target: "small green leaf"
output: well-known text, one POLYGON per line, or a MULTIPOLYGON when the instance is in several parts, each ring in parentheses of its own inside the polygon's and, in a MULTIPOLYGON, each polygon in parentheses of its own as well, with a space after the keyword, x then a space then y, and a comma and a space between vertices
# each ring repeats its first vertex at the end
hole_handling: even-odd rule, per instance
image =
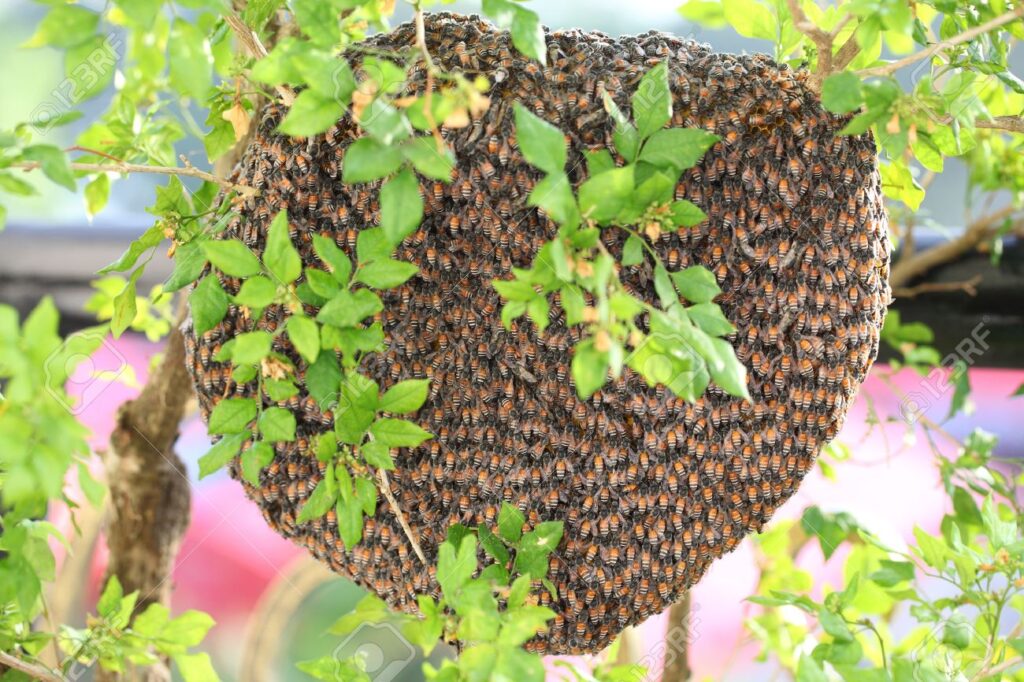
POLYGON ((113 299, 113 315, 111 321, 111 333, 116 339, 131 326, 137 316, 137 301, 136 282, 145 269, 141 266, 133 272, 125 286, 113 299))
POLYGON ((266 246, 263 256, 264 263, 270 271, 281 283, 289 284, 295 281, 301 273, 302 263, 300 257, 293 244, 289 232, 287 211, 283 210, 274 217, 269 229, 266 246))
POLYGON ((679 200, 672 203, 671 207, 673 222, 676 226, 682 226, 689 227, 697 225, 707 219, 705 212, 693 203, 686 200, 679 200))
POLYGON ((571 366, 572 375, 578 395, 584 399, 588 398, 602 386, 607 378, 608 362, 608 354, 595 349, 592 339, 577 344, 571 366))
POLYGON ((104 174, 99 174, 85 186, 83 193, 86 206, 87 215, 91 218, 95 217, 106 205, 108 201, 110 192, 110 179, 108 175, 104 174))
POLYGON ((252 485, 256 486, 260 485, 259 475, 263 468, 269 465, 273 459, 274 455, 274 450, 268 443, 262 442, 257 442, 241 453, 241 467, 244 479, 252 485))
POLYGON ((604 224, 614 219, 628 204, 634 189, 634 166, 626 166, 604 172, 585 181, 579 188, 579 205, 581 213, 600 224, 604 224))
POLYGON ((289 442, 295 440, 296 420, 294 414, 288 409, 277 407, 271 407, 264 410, 259 418, 258 425, 261 436, 268 442, 289 442))
POLYGON ((416 424, 406 420, 391 418, 381 418, 374 422, 370 428, 370 432, 376 440, 388 447, 414 447, 431 438, 432 434, 416 424))
POLYGON ((854 111, 860 107, 863 101, 861 78, 851 71, 843 71, 828 76, 822 84, 821 99, 823 106, 834 113, 846 113, 854 111))
POLYGON ((63 48, 70 48, 86 40, 94 35, 100 18, 100 14, 77 5, 60 4, 53 7, 42 20, 33 35, 22 47, 30 48, 48 46, 63 48))
POLYGON ((260 330, 243 333, 235 337, 231 352, 231 359, 235 365, 247 365, 258 364, 270 354, 272 339, 270 333, 260 330))
POLYGON ((313 244, 315 253, 328 268, 336 280, 343 285, 347 285, 351 276, 352 266, 348 257, 336 244, 332 239, 316 234, 313 238, 313 244))
POLYGON ((420 194, 419 184, 414 174, 409 169, 404 169, 383 185, 381 192, 381 226, 391 245, 398 245, 406 237, 416 231, 423 217, 423 200, 420 194))
POLYGON ((426 400, 430 385, 430 379, 416 379, 403 381, 393 386, 380 397, 379 410, 397 414, 405 414, 414 412, 420 408, 426 400))
POLYGON ((293 314, 286 323, 286 328, 289 339, 302 357, 309 363, 315 362, 320 352, 320 341, 318 325, 308 317, 293 314))
POLYGON ((76 191, 76 182, 69 162, 66 153, 56 146, 43 144, 26 147, 23 151, 23 157, 26 161, 37 162, 42 170, 45 176, 57 184, 73 192, 76 191))
POLYGON ((702 266, 692 266, 683 270, 671 273, 672 280, 682 296, 688 301, 695 303, 708 303, 721 292, 714 274, 702 266))
POLYGON ((566 143, 563 133, 557 128, 532 113, 517 101, 514 106, 517 143, 527 161, 546 173, 555 174, 563 172, 567 159, 566 143))
POLYGON ((259 274, 261 270, 260 262, 244 243, 237 239, 205 241, 201 245, 205 255, 212 264, 227 275, 243 278, 259 274))
POLYGON ((243 282, 238 294, 232 298, 237 304, 252 308, 263 308, 271 304, 276 297, 277 287, 272 281, 262 275, 258 275, 247 279, 243 282))
POLYGON ((726 318, 717 304, 709 303, 701 303, 686 308, 686 313, 695 324, 706 333, 713 336, 724 336, 736 330, 730 321, 726 318))
POLYGON ((204 455, 199 460, 199 478, 201 479, 220 469, 233 459, 238 453, 244 440, 248 437, 249 433, 236 433, 222 438, 204 455))
POLYGON ((171 292, 176 291, 198 280, 206 264, 206 259, 199 244, 195 241, 180 246, 175 250, 174 259, 174 268, 171 275, 163 285, 164 292, 171 292))
POLYGON ((285 134, 296 137, 310 137, 320 134, 332 127, 341 117, 344 113, 344 109, 335 96, 320 93, 312 89, 307 89, 299 93, 284 119, 280 122, 279 129, 285 134))
POLYGON ((511 543, 518 543, 522 533, 522 528, 525 523, 525 516, 517 507, 506 502, 502 502, 498 517, 498 531, 502 538, 511 543))
POLYGON ((236 434, 247 432, 250 423, 255 419, 257 412, 257 407, 254 400, 247 398, 224 398, 212 410, 209 417, 208 430, 210 434, 236 434))
POLYGON ((622 265, 627 266, 637 265, 643 262, 643 243, 641 239, 635 235, 631 235, 627 240, 624 246, 621 261, 622 265))
POLYGON ((338 499, 338 492, 332 466, 328 465, 323 479, 318 483, 300 511, 297 522, 301 524, 321 517, 325 514, 334 506, 338 499))
POLYGON ((449 147, 445 145, 442 150, 438 149, 436 139, 431 136, 424 136, 407 140, 402 146, 402 152, 406 159, 410 161, 419 173, 429 178, 446 182, 451 181, 451 174, 455 164, 455 158, 449 147))
POLYGON ((362 445, 359 450, 368 465, 381 469, 392 470, 395 468, 395 464, 391 456, 389 447, 378 441, 371 441, 362 445))
POLYGON ((357 272, 356 281, 377 289, 384 290, 400 286, 419 271, 418 267, 410 263, 403 261, 389 259, 385 260, 377 260, 361 267, 357 272))
POLYGON ((639 157, 639 161, 644 161, 660 168, 670 169, 679 172, 693 167, 720 138, 718 136, 699 129, 685 128, 668 128, 656 131, 644 145, 639 157))
POLYGON ((353 292, 343 290, 320 310, 317 316, 317 320, 324 323, 343 328, 356 326, 366 318, 374 315, 383 309, 383 303, 377 295, 367 289, 359 289, 353 292))
POLYGON ((398 170, 402 163, 402 151, 397 147, 383 145, 370 137, 364 137, 356 140, 347 148, 343 161, 343 182, 347 184, 355 184, 368 182, 388 176, 398 170))
POLYGON ((672 102, 668 79, 668 70, 666 62, 660 62, 649 70, 642 78, 638 87, 632 98, 633 117, 641 137, 646 138, 662 128, 670 121, 672 114, 672 102))

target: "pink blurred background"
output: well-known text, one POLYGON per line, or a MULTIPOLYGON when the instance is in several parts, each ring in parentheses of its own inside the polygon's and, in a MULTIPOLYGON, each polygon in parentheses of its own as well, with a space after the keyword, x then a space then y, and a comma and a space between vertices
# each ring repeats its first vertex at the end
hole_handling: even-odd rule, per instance
MULTIPOLYGON (((240 679, 243 644, 250 633, 250 618, 263 596, 279 586, 285 592, 303 589, 291 583, 290 570, 305 558, 306 552, 267 529, 256 506, 244 499, 240 486, 222 472, 197 482, 197 460, 209 448, 204 426, 194 412, 183 427, 176 451, 186 462, 193 485, 192 521, 174 570, 174 611, 196 608, 209 612, 217 622, 205 645, 224 679, 240 679)), ((838 477, 832 482, 816 466, 797 494, 775 518, 798 518, 805 507, 816 504, 826 511, 847 511, 880 536, 897 544, 911 536, 914 525, 935 531, 946 504, 928 444, 911 439, 901 413, 921 413, 940 423, 945 418, 953 391, 936 378, 924 379, 908 369, 895 374, 895 384, 916 402, 902 407, 892 390, 877 377, 889 368, 877 365, 850 412, 838 439, 852 450, 852 460, 835 464, 838 477), (880 425, 869 427, 869 407, 872 403, 880 425)), ((758 649, 741 625, 753 607, 744 600, 754 591, 758 575, 750 540, 715 564, 692 594, 690 658, 697 679, 744 680, 769 679, 771 671, 753 661, 758 649)), ((137 393, 137 386, 145 381, 149 361, 160 347, 128 334, 118 341, 109 340, 90 361, 81 364, 68 390, 80 399, 75 412, 92 430, 92 444, 98 451, 106 447, 117 406, 137 393)), ((319 634, 357 600, 359 591, 339 578, 336 586, 320 588, 304 599, 292 594, 301 607, 285 629, 291 639, 278 643, 281 654, 263 679, 307 679, 292 667, 294 660, 330 654, 339 639, 319 634)), ((998 452, 1008 455, 1020 453, 1024 432, 1011 426, 1021 415, 1021 402, 1010 397, 1024 379, 1023 370, 971 369, 973 415, 959 415, 944 426, 959 437, 978 427, 1001 436, 998 452)), ((639 626, 639 653, 654 671, 659 670, 668 618, 664 613, 639 626)), ((815 586, 837 583, 841 568, 841 553, 825 564, 816 543, 803 549, 797 562, 815 575, 815 586)), ((92 610, 106 559, 101 540, 91 561, 90 581, 82 607, 92 610)), ((389 680, 422 680, 417 662, 389 680)), ((567 675, 553 666, 550 680, 567 675)))

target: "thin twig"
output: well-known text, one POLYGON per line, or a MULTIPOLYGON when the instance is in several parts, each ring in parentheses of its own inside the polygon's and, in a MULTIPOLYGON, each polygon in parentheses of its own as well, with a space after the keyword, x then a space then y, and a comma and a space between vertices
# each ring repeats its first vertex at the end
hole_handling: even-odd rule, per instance
MULTIPOLYGON (((266 57, 268 52, 256 33, 235 13, 230 12, 225 15, 225 20, 251 55, 259 59, 266 57)), ((275 88, 286 106, 291 106, 295 100, 296 95, 288 86, 279 84, 275 88)))
POLYGON ((33 663, 28 662, 4 652, 0 652, 0 664, 23 673, 35 679, 45 682, 63 682, 63 678, 47 668, 33 663))
POLYGON ((412 530, 393 493, 386 470, 382 469, 377 470, 380 486, 380 490, 388 502, 395 516, 403 530, 414 551, 424 566, 429 566, 421 547, 415 537, 412 530))
POLYGON ((890 279, 891 286, 895 288, 903 286, 936 266, 949 262, 972 249, 995 233, 1003 221, 1018 212, 1019 208, 1008 206, 976 220, 969 224, 966 230, 956 238, 942 244, 898 260, 892 268, 890 279))
POLYGON ((1017 116, 998 116, 991 119, 978 119, 973 122, 974 128, 997 129, 1020 133, 1024 133, 1024 118, 1017 116))
POLYGON ((817 49, 817 67, 810 81, 811 88, 816 92, 820 92, 821 83, 829 74, 833 72, 832 59, 833 36, 809 19, 802 9, 798 0, 787 0, 788 7, 796 28, 812 40, 817 49))
MULTIPOLYGON (((259 193, 255 188, 231 182, 226 179, 190 166, 184 167, 154 166, 122 162, 107 164, 70 162, 71 170, 94 173, 114 172, 127 174, 134 173, 144 173, 195 177, 218 185, 226 189, 235 191, 244 196, 254 196, 259 193)), ((39 169, 42 164, 33 161, 13 163, 11 167, 23 169, 27 172, 39 169)))
POLYGON ((437 68, 428 49, 425 36, 425 18, 421 5, 417 2, 415 9, 416 44, 425 62, 426 78, 424 101, 424 114, 438 147, 439 151, 443 149, 444 142, 436 121, 433 116, 432 103, 432 97, 434 85, 434 74, 437 68))
POLYGON ((905 67, 928 58, 945 49, 967 42, 981 35, 1020 18, 1024 17, 1024 4, 1011 11, 1005 13, 986 22, 945 40, 940 41, 923 50, 898 60, 874 67, 863 69, 856 72, 858 76, 865 78, 875 76, 888 76, 905 67))
POLYGON ((962 291, 973 297, 977 295, 977 286, 983 279, 981 275, 977 275, 966 281, 950 282, 926 282, 910 287, 896 287, 892 289, 892 294, 894 298, 912 298, 925 293, 948 292, 962 291))

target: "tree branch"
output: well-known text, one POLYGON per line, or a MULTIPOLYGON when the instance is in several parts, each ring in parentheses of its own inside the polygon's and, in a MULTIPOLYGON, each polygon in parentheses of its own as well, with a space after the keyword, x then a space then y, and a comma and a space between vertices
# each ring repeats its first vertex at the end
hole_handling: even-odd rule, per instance
POLYGON ((997 230, 1000 223, 1021 210, 1011 205, 993 213, 973 221, 961 235, 945 243, 900 259, 893 266, 890 276, 890 284, 893 288, 904 287, 911 281, 938 265, 949 262, 974 248, 997 230))
POLYGON ((981 35, 1020 18, 1024 17, 1024 4, 1011 11, 1003 14, 953 37, 938 42, 925 49, 901 59, 878 66, 860 70, 855 73, 864 78, 875 76, 888 76, 905 67, 931 57, 942 50, 967 42, 981 35))
MULTIPOLYGON (((109 164, 71 162, 70 166, 73 171, 94 172, 144 173, 195 177, 218 185, 226 189, 235 191, 244 196, 254 196, 259 193, 255 188, 234 183, 208 172, 200 170, 189 165, 184 167, 154 166, 122 162, 109 164)), ((14 168, 20 168, 28 172, 41 168, 40 162, 18 162, 10 166, 14 168)))
POLYGON ((833 72, 832 57, 833 36, 821 28, 807 17, 798 0, 787 0, 787 5, 794 22, 795 27, 802 33, 809 37, 817 48, 817 67, 810 81, 810 86, 815 93, 820 93, 821 84, 828 75, 833 72))
MULTIPOLYGON (((111 500, 111 515, 106 535, 110 554, 105 579, 117 575, 126 593, 139 590, 136 614, 155 602, 170 606, 173 564, 190 519, 190 488, 184 464, 173 451, 186 404, 192 395, 192 387, 185 363, 184 337, 177 327, 169 335, 163 358, 138 396, 120 407, 111 440, 111 449, 104 455, 111 500)), ((169 668, 165 665, 150 667, 136 676, 149 682, 170 682, 169 668)), ((101 671, 100 680, 121 679, 116 673, 101 671)))
POLYGON ((675 603, 670 607, 668 619, 668 633, 677 628, 682 628, 681 636, 666 636, 667 643, 663 673, 661 678, 662 682, 688 682, 692 675, 692 671, 689 665, 688 649, 690 633, 691 599, 691 593, 688 589, 680 600, 675 603))
POLYGON ((892 294, 894 298, 912 298, 925 293, 947 292, 962 291, 973 297, 977 295, 977 286, 983 279, 981 275, 977 275, 968 280, 957 282, 926 282, 910 287, 897 287, 892 289, 892 294))
MULTIPOLYGON (((259 59, 267 56, 268 52, 256 33, 244 23, 238 15, 229 11, 225 16, 225 20, 247 50, 249 54, 259 59)), ((296 95, 287 85, 278 85, 274 87, 285 105, 290 107, 294 103, 296 95)))
POLYGON ((40 665, 28 662, 14 656, 8 653, 0 651, 0 665, 25 674, 34 679, 44 682, 64 682, 63 678, 47 668, 40 665))

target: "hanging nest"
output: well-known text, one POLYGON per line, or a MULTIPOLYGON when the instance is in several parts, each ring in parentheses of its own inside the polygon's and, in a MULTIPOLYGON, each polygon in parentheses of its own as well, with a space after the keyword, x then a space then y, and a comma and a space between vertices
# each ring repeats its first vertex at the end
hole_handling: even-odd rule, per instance
MULTIPOLYGON (((419 275, 383 295, 385 310, 380 316, 390 349, 369 359, 364 370, 385 389, 403 379, 430 378, 430 397, 413 419, 436 436, 418 448, 398 450, 390 485, 430 564, 452 523, 494 526, 503 500, 520 507, 530 527, 542 521, 563 520, 566 534, 549 562, 557 599, 539 589, 540 601, 558 613, 549 630, 527 645, 540 653, 575 653, 600 651, 623 629, 665 609, 749 532, 757 532, 796 490, 822 447, 834 437, 875 355, 889 293, 887 228, 872 139, 837 135, 847 119, 827 113, 807 86, 808 76, 764 57, 715 54, 706 46, 654 32, 619 39, 575 30, 547 33, 548 68, 529 61, 513 48, 509 35, 478 19, 439 13, 426 18, 426 38, 431 53, 444 69, 480 72, 493 81, 490 109, 466 128, 441 131, 458 159, 453 183, 421 180, 426 219, 395 255, 419 266, 419 275), (517 100, 564 131, 570 141, 569 178, 577 187, 585 178, 583 151, 610 148, 613 125, 600 103, 605 88, 625 111, 642 74, 661 60, 668 63, 675 110, 671 126, 701 127, 722 137, 697 166, 685 173, 675 192, 708 212, 705 223, 662 235, 652 244, 671 271, 699 264, 713 271, 723 292, 717 301, 738 331, 730 339, 747 369, 750 403, 711 385, 697 402, 687 403, 629 371, 587 400, 579 400, 568 370, 579 329, 567 328, 560 306, 552 305, 549 328, 541 334, 523 317, 507 330, 498 318, 502 303, 490 280, 510 278, 512 267, 529 267, 541 245, 555 235, 556 226, 526 200, 540 176, 516 148, 512 106, 517 100)), ((321 267, 310 244, 313 234, 328 235, 353 257, 358 230, 379 224, 378 184, 344 185, 340 180, 347 146, 362 134, 347 116, 323 136, 296 141, 274 131, 285 112, 271 105, 233 178, 260 190, 225 231, 261 254, 271 217, 287 207, 292 237, 306 264, 321 267)), ((242 483, 272 528, 399 609, 414 612, 417 593, 440 595, 433 571, 418 560, 392 509, 382 497, 357 546, 344 547, 332 512, 315 522, 296 524, 299 511, 322 475, 309 444, 333 422, 301 384, 299 396, 278 404, 292 410, 298 422, 298 442, 279 444, 257 487, 242 483)), ((255 382, 235 384, 228 366, 211 360, 220 346, 243 331, 277 329, 290 313, 273 305, 256 320, 234 304, 219 326, 197 338, 187 325, 189 362, 204 416, 225 396, 258 396, 255 382)), ((650 302, 656 302, 650 262, 622 269, 625 286, 650 302)), ((406 49, 415 42, 413 26, 406 25, 367 41, 372 48, 406 49)), ((273 349, 290 357, 302 378, 305 364, 282 335, 273 349)), ((622 231, 608 230, 603 239, 612 254, 621 255, 622 231)), ((226 291, 236 293, 241 281, 218 274, 226 291)), ((412 86, 422 93, 426 75, 418 69, 412 86)))

